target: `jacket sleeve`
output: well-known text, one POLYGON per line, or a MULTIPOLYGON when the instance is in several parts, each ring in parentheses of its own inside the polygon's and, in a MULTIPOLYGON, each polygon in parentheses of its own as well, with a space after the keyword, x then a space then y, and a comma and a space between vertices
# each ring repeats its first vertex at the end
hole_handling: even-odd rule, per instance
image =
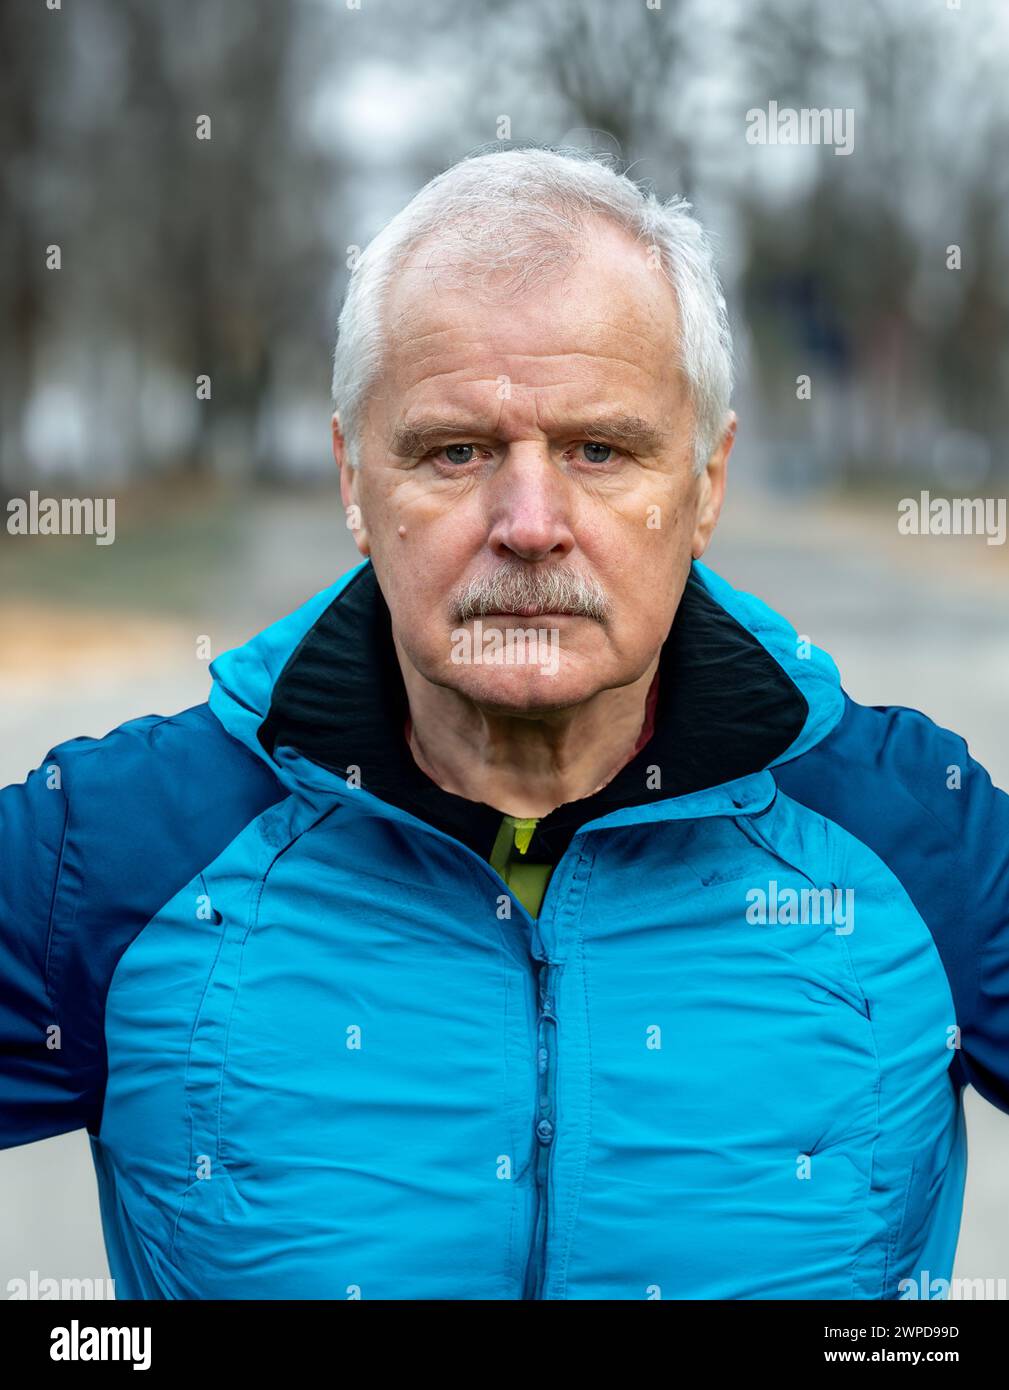
POLYGON ((959 1035, 950 1073, 955 1085, 971 1085, 992 1104, 1009 1114, 1009 797, 971 754, 964 739, 917 710, 900 706, 862 706, 847 696, 845 714, 836 729, 812 752, 777 770, 778 783, 790 795, 845 827, 873 849, 898 877, 929 928, 949 982, 959 1035))
POLYGON ((0 1097, 0 1149, 82 1127, 86 1122, 79 1077, 75 1076, 74 1047, 51 990, 50 959, 50 932, 68 822, 68 804, 62 784, 62 771, 54 749, 22 785, 12 785, 0 791, 0 1097))
POLYGON ((149 715, 127 722, 99 739, 83 737, 57 745, 24 783, 0 790, 0 1149, 84 1127, 99 1134, 108 1072, 105 1030, 106 1000, 119 959, 161 907, 224 849, 242 828, 285 793, 264 762, 229 736, 204 703, 172 716, 149 715))
POLYGON ((960 1036, 958 1054, 964 1079, 993 1104, 1009 1114, 1009 794, 994 786, 986 769, 971 756, 964 741, 942 729, 948 741, 947 780, 955 782, 960 768, 960 786, 946 789, 958 811, 950 881, 946 889, 950 927, 937 943, 953 985, 960 1036))

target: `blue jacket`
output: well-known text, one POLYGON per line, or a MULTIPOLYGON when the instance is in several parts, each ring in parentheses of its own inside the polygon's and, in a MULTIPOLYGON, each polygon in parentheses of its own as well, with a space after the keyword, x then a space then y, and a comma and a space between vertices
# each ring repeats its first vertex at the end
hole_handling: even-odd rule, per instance
POLYGON ((655 735, 601 794, 544 818, 562 849, 538 919, 533 920, 474 846, 498 813, 437 790, 411 762, 386 608, 369 561, 214 665, 210 701, 167 718, 151 716, 55 747, 25 783, 0 793, 0 1148, 86 1126, 95 1162, 107 1250, 119 1297, 412 1299, 893 1298, 952 1272, 965 1181, 964 1085, 1009 1111, 1009 803, 958 737, 911 708, 859 706, 842 689, 834 663, 764 605, 696 562, 662 657, 655 735))

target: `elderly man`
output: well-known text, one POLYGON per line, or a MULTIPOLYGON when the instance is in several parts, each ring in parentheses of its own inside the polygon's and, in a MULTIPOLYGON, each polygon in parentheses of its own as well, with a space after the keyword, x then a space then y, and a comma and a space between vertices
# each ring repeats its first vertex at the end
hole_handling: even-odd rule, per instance
POLYGON ((285 619, 215 662, 208 704, 62 745, 0 802, 1 1144, 12 1146, 86 1125, 96 1163, 107 1249, 120 1296, 182 1298, 563 1299, 895 1299, 952 1270, 965 1180, 964 1086, 1009 1110, 1009 804, 958 738, 913 709, 858 706, 842 689, 834 663, 773 612, 699 563, 719 517, 733 435, 730 335, 707 240, 683 201, 663 203, 600 161, 530 148, 474 156, 436 178, 375 238, 352 273, 335 356, 333 439, 345 505, 364 562, 285 619))

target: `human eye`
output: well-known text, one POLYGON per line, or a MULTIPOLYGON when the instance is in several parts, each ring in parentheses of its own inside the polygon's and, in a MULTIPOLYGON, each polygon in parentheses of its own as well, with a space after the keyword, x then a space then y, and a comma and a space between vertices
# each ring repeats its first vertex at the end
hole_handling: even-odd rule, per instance
POLYGON ((567 453, 575 455, 574 462, 600 465, 616 463, 627 457, 622 451, 602 441, 582 440, 571 446, 567 453))
POLYGON ((440 446, 433 449, 425 456, 426 460, 435 462, 450 469, 463 467, 475 461, 479 457, 480 447, 476 443, 456 443, 440 446))

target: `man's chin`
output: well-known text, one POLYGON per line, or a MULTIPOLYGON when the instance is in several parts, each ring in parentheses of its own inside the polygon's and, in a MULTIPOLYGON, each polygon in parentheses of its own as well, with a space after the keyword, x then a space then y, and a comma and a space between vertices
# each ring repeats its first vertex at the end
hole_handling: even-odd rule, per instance
POLYGON ((524 665, 490 664, 464 666, 447 664, 442 670, 438 683, 448 687, 489 711, 533 716, 580 705, 604 688, 598 672, 561 654, 555 659, 547 658, 543 665, 529 664, 524 665))

